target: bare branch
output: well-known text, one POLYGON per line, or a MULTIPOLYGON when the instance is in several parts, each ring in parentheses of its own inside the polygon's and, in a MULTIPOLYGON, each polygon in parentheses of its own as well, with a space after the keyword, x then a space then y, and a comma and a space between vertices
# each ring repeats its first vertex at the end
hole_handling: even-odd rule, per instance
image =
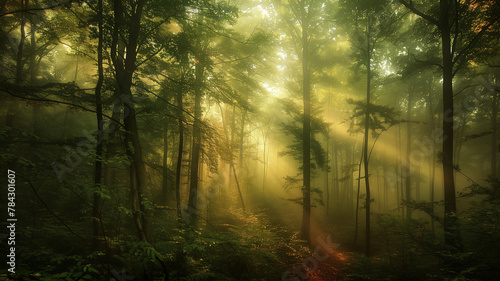
POLYGON ((440 25, 438 20, 420 11, 413 5, 413 1, 411 0, 408 2, 404 0, 400 0, 398 1, 415 14, 419 16, 433 24, 439 27, 439 25, 440 25))

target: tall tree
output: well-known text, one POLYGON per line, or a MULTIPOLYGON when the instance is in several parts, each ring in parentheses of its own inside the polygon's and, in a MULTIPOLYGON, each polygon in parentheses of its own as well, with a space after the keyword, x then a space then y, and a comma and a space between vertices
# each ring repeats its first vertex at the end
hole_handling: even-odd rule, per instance
POLYGON ((300 10, 300 24, 302 31, 302 84, 303 108, 303 130, 302 134, 303 140, 303 157, 302 161, 303 169, 303 208, 301 233, 303 240, 310 241, 310 232, 311 200, 310 196, 311 190, 311 112, 311 79, 309 58, 310 54, 309 47, 310 43, 309 38, 309 25, 310 20, 309 7, 307 7, 306 1, 302 0, 297 3, 301 6, 296 7, 300 10))
MULTIPOLYGON (((195 57, 196 62, 195 66, 194 105, 194 116, 192 145, 190 171, 190 183, 188 207, 190 212, 197 212, 198 208, 198 193, 199 171, 201 147, 201 121, 202 113, 201 102, 204 79, 205 65, 207 63, 205 60, 205 54, 199 53, 195 57)), ((196 219, 196 213, 189 213, 192 219, 196 219)))
POLYGON ((142 154, 142 149, 138 133, 135 105, 133 101, 132 90, 132 85, 133 75, 136 69, 136 65, 142 15, 146 0, 139 0, 130 7, 118 0, 113 0, 114 15, 114 25, 112 33, 111 52, 111 57, 114 67, 116 80, 119 91, 123 98, 125 138, 125 145, 127 154, 130 158, 131 163, 129 167, 130 187, 130 196, 134 219, 140 240, 146 242, 153 242, 152 230, 146 217, 147 215, 143 203, 143 190, 146 184, 146 171, 142 154), (122 43, 126 45, 126 56, 118 51, 121 40, 127 40, 122 43), (130 8, 129 12, 125 9, 130 8))
POLYGON ((98 24, 98 37, 97 56, 98 78, 95 89, 95 97, 96 113, 97 129, 100 133, 97 140, 96 153, 95 168, 94 179, 95 189, 93 197, 93 202, 92 219, 94 242, 95 246, 97 246, 101 225, 102 195, 102 173, 103 151, 103 134, 104 128, 102 102, 102 88, 104 80, 103 57, 104 32, 103 27, 103 23, 104 19, 103 14, 103 0, 98 0, 97 14, 98 24))
POLYGON ((399 0, 408 10, 417 15, 433 28, 434 32, 431 36, 438 34, 439 42, 441 46, 441 62, 434 62, 440 66, 442 73, 442 98, 443 106, 442 110, 443 116, 442 131, 443 135, 442 142, 442 157, 444 188, 444 201, 445 205, 444 224, 445 239, 448 244, 461 250, 461 240, 457 216, 456 197, 453 157, 454 149, 454 101, 453 80, 455 75, 473 60, 480 58, 482 53, 490 47, 490 42, 495 38, 491 36, 500 17, 500 8, 497 2, 470 0, 465 1, 451 0, 440 0, 439 4, 399 0))
POLYGON ((302 155, 300 161, 302 165, 301 169, 302 175, 302 215, 301 236, 305 241, 310 241, 311 200, 311 179, 313 166, 311 162, 311 150, 314 149, 311 122, 313 112, 311 102, 315 98, 311 96, 313 83, 312 79, 314 72, 313 62, 315 58, 317 59, 319 51, 323 45, 321 43, 328 35, 327 26, 320 26, 318 23, 322 21, 322 16, 325 16, 325 4, 317 0, 292 0, 279 3, 276 7, 279 17, 283 19, 277 23, 282 26, 282 32, 290 38, 291 51, 298 57, 301 70, 301 74, 296 80, 301 82, 294 85, 294 90, 301 93, 302 113, 301 132, 300 134, 302 155))
POLYGON ((387 118, 393 118, 393 116, 389 117, 392 113, 390 109, 379 108, 371 104, 372 94, 372 81, 374 76, 373 69, 374 52, 378 47, 379 42, 389 37, 395 32, 397 19, 390 2, 385 0, 370 1, 362 0, 356 1, 340 1, 339 17, 344 20, 344 24, 352 24, 346 29, 350 31, 351 40, 356 50, 356 55, 355 59, 358 67, 363 65, 366 70, 366 101, 363 112, 365 120, 362 123, 364 128, 363 159, 366 199, 365 197, 366 219, 365 223, 366 231, 366 255, 370 256, 371 252, 370 237, 370 213, 371 195, 369 175, 369 133, 371 129, 375 134, 375 131, 380 128, 377 120, 370 116, 379 113, 375 110, 388 113, 387 118), (364 28, 364 34, 361 32, 364 28))

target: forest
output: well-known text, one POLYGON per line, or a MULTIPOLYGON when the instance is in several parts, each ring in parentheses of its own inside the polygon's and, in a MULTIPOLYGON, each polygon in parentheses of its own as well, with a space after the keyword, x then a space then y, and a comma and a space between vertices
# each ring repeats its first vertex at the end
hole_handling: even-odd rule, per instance
POLYGON ((0 5, 0 86, 1 254, 5 257, 0 272, 0 280, 292 280, 496 280, 500 273, 500 129, 500 2, 495 0, 25 0, 1 0, 0 5))

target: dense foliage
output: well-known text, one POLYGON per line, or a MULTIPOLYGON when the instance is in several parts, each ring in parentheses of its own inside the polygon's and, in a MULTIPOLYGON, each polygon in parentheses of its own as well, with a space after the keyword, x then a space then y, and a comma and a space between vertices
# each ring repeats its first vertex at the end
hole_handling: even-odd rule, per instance
POLYGON ((392 1, 388 0, 261 0, 235 1, 213 0, 10 0, 0 1, 0 164, 2 175, 0 237, 7 262, 0 272, 0 280, 495 280, 499 273, 500 165, 496 162, 500 146, 498 141, 500 4, 495 0, 392 1))

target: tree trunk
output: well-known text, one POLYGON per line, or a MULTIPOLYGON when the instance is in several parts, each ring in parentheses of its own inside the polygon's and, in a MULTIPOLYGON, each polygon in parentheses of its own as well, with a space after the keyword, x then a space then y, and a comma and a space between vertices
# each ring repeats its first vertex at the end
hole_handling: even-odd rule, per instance
POLYGON ((163 141, 163 151, 162 172, 162 194, 160 202, 162 202, 159 204, 166 204, 166 203, 168 199, 168 187, 169 189, 168 178, 169 175, 168 170, 168 120, 165 120, 164 125, 163 134, 164 132, 163 141))
MULTIPOLYGON (((17 51, 16 62, 16 83, 20 83, 24 80, 23 77, 23 65, 24 67, 23 58, 23 51, 25 39, 25 27, 26 23, 25 16, 25 12, 22 12, 21 14, 20 35, 20 39, 17 51)), ((21 0, 21 10, 25 10, 28 6, 28 0, 21 0)))
POLYGON ((128 33, 128 40, 126 48, 127 54, 124 61, 122 56, 117 53, 117 48, 119 44, 119 34, 123 27, 124 22, 123 18, 123 1, 113 0, 114 7, 115 24, 112 36, 111 55, 115 70, 116 78, 119 90, 121 94, 124 108, 124 121, 126 152, 131 161, 129 168, 130 184, 131 191, 130 198, 134 220, 140 241, 153 243, 152 228, 147 218, 147 212, 142 204, 143 198, 143 189, 146 183, 146 172, 142 156, 142 150, 138 134, 135 106, 132 100, 132 94, 131 89, 133 76, 136 66, 137 50, 142 13, 146 0, 138 0, 129 22, 128 33))
POLYGON ((198 194, 199 172, 199 164, 201 148, 201 101, 203 77, 204 67, 200 58, 197 58, 198 62, 196 63, 195 70, 196 75, 195 82, 195 102, 194 107, 193 140, 191 160, 190 175, 190 187, 189 192, 188 213, 192 220, 196 220, 196 216, 198 211, 198 194))
POLYGON ((396 177, 395 175, 396 187, 396 201, 397 205, 398 215, 404 216, 404 214, 402 214, 401 206, 400 206, 402 195, 401 197, 400 190, 400 168, 401 156, 400 135, 400 126, 398 126, 396 131, 395 129, 395 136, 396 148, 397 152, 396 153, 397 157, 396 158, 395 169, 396 177))
POLYGON ((309 61, 309 51, 308 24, 307 15, 304 7, 301 11, 302 41, 302 53, 303 95, 304 118, 303 119, 303 210, 301 234, 302 239, 310 242, 310 214, 311 210, 310 195, 310 187, 311 189, 310 180, 311 175, 310 152, 311 135, 310 122, 310 117, 311 113, 310 104, 310 84, 309 61))
POLYGON ((456 204, 454 176, 453 159, 453 138, 454 111, 453 104, 453 58, 451 52, 451 44, 450 27, 448 22, 449 18, 449 14, 450 4, 448 0, 440 0, 440 26, 442 43, 443 69, 443 149, 443 167, 444 189, 444 224, 445 240, 447 244, 460 249, 461 245, 458 221, 456 214, 457 209, 456 204))
MULTIPOLYGON (((335 194, 333 202, 335 205, 335 210, 339 211, 338 205, 340 200, 338 199, 340 198, 339 183, 338 170, 339 172, 338 161, 338 144, 334 142, 334 147, 333 152, 334 150, 335 171, 335 177, 334 182, 335 194)), ((334 211, 334 215, 336 214, 334 211)))
MULTIPOLYGON (((412 92, 410 91, 408 92, 407 109, 407 124, 406 157, 406 161, 405 190, 405 199, 408 204, 411 200, 411 172, 412 174, 411 167, 410 159, 411 149, 411 125, 410 121, 411 117, 412 99, 412 92)), ((411 209, 407 204, 406 211, 406 219, 410 220, 412 215, 411 209)))
POLYGON ((243 173, 243 166, 244 160, 243 162, 244 143, 244 130, 247 112, 247 109, 244 109, 242 115, 241 120, 240 135, 239 154, 239 175, 241 180, 243 173))
POLYGON ((245 210, 245 206, 242 194, 239 183, 236 172, 234 165, 234 162, 231 162, 230 164, 232 168, 235 179, 237 186, 237 190, 239 195, 240 201, 242 205, 242 209, 245 210))
POLYGON ((329 179, 329 169, 328 165, 330 156, 329 155, 329 128, 328 131, 326 141, 326 149, 327 147, 326 154, 326 161, 327 165, 325 173, 325 177, 326 193, 326 212, 327 216, 329 214, 330 204, 330 198, 329 179))
POLYGON ((31 49, 29 58, 29 67, 30 79, 31 85, 34 85, 36 81, 37 72, 36 53, 36 32, 37 28, 38 14, 34 13, 34 14, 30 16, 30 34, 31 44, 30 49, 31 49))
POLYGON ((177 156, 176 171, 176 176, 175 189, 176 201, 177 215, 179 219, 182 215, 181 204, 180 191, 182 166, 183 156, 184 140, 183 107, 184 80, 184 69, 182 68, 183 62, 181 62, 181 77, 179 87, 176 98, 177 105, 179 133, 179 140, 177 156))
POLYGON ((369 17, 367 17, 367 28, 366 32, 367 40, 367 59, 366 63, 367 75, 367 95, 366 108, 365 121, 364 144, 364 169, 366 188, 366 245, 366 249, 365 253, 368 258, 371 254, 370 249, 371 248, 370 241, 371 243, 370 234, 370 205, 371 201, 370 188, 369 176, 368 161, 368 143, 370 115, 369 116, 370 94, 371 71, 371 67, 370 32, 370 26, 369 17))
POLYGON ((97 129, 98 130, 97 139, 94 178, 94 182, 95 190, 93 196, 93 207, 92 216, 93 236, 94 246, 97 250, 99 246, 99 241, 101 221, 102 197, 102 187, 101 183, 102 177, 103 143, 103 117, 101 96, 102 92, 102 87, 104 78, 103 63, 103 13, 102 0, 98 0, 98 42, 97 51, 98 57, 97 61, 98 71, 98 80, 95 89, 95 97, 97 129))
POLYGON ((497 122, 498 106, 498 102, 497 91, 493 91, 492 114, 491 125, 492 129, 491 150, 491 176, 495 178, 497 177, 496 170, 497 170, 496 165, 497 167, 496 161, 497 163, 497 122))
MULTIPOLYGON (((36 57, 36 40, 37 18, 37 14, 35 13, 29 17, 30 25, 30 44, 29 65, 30 85, 35 85, 36 83, 37 70, 36 57)), ((33 132, 35 136, 41 137, 40 122, 40 104, 35 102, 33 105, 33 132)))
POLYGON ((262 191, 261 196, 264 197, 264 193, 266 186, 266 167, 267 169, 266 150, 267 139, 269 132, 269 127, 268 129, 265 135, 264 134, 263 145, 263 174, 262 191))
POLYGON ((361 176, 361 166, 363 162, 363 158, 364 152, 362 149, 362 151, 358 167, 358 176, 356 201, 355 220, 355 231, 354 244, 358 243, 357 242, 358 232, 359 224, 358 226, 359 216, 359 202, 360 196, 361 176))

